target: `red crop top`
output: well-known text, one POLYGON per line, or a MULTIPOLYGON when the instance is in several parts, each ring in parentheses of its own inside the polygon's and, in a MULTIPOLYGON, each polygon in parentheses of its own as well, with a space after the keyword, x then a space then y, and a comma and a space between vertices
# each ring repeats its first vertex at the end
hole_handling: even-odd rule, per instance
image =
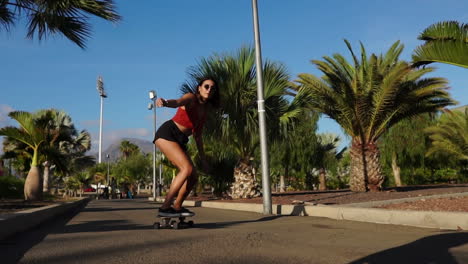
POLYGON ((177 123, 187 128, 192 130, 192 132, 199 132, 201 131, 206 120, 206 114, 205 114, 201 117, 198 116, 198 111, 199 104, 195 103, 194 107, 191 110, 187 111, 187 107, 185 110, 181 107, 178 108, 176 113, 172 120, 177 123))

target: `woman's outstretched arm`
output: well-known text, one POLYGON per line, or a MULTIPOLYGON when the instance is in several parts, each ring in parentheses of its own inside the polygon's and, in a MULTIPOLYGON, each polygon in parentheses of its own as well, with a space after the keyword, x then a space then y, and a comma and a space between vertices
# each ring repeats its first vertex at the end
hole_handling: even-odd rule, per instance
POLYGON ((196 100, 196 96, 194 94, 190 93, 187 93, 178 99, 172 99, 166 100, 163 98, 158 98, 156 101, 156 106, 159 107, 165 107, 176 108, 178 107, 187 105, 196 100))

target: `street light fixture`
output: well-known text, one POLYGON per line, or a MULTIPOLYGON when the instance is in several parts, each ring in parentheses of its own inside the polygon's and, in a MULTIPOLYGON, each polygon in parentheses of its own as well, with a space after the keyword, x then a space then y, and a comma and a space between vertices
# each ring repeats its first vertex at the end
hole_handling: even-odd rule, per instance
POLYGON ((99 93, 100 97, 100 121, 99 140, 99 148, 98 159, 98 163, 101 163, 102 149, 102 136, 103 116, 103 99, 108 97, 104 89, 104 87, 103 80, 101 76, 98 76, 97 83, 97 87, 96 87, 99 93))
MULTIPOLYGON (((148 108, 149 110, 153 110, 153 135, 155 135, 156 131, 156 103, 157 95, 155 91, 153 90, 152 89, 149 93, 149 97, 152 102, 148 104, 148 108)), ((153 142, 153 201, 156 201, 156 146, 153 142)), ((158 191, 159 189, 159 184, 158 186, 158 191)))

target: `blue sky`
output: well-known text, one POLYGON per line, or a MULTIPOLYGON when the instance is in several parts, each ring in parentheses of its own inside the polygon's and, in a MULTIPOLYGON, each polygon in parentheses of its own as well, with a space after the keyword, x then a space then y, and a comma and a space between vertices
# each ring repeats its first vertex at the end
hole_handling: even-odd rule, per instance
MULTIPOLYGON (((212 0, 132 1, 116 0, 118 11, 124 18, 121 22, 114 24, 96 19, 90 19, 93 26, 92 38, 87 41, 87 50, 82 50, 62 36, 52 36, 42 41, 25 39, 24 25, 20 22, 8 33, 0 30, 0 47, 2 51, 0 78, 0 126, 17 125, 6 116, 8 112, 14 110, 34 111, 46 108, 55 108, 63 110, 70 114, 78 129, 87 129, 93 136, 93 150, 97 151, 99 126, 99 98, 96 88, 97 75, 102 75, 108 96, 104 102, 103 150, 113 141, 123 137, 133 137, 151 140, 153 136, 152 112, 146 108, 149 102, 148 91, 154 89, 162 98, 174 98, 180 96, 179 87, 187 78, 186 71, 189 66, 195 65, 200 58, 207 57, 214 53, 233 52, 243 45, 253 45, 251 0, 212 0)), ((294 80, 299 73, 321 74, 310 63, 310 59, 320 59, 324 56, 339 52, 349 58, 343 39, 348 39, 357 50, 359 41, 363 42, 368 52, 381 53, 386 51, 398 39, 406 46, 401 59, 410 60, 412 50, 421 43, 417 38, 418 34, 428 26, 438 21, 453 20, 468 23, 468 0, 411 0, 377 1, 357 0, 352 1, 270 0, 258 0, 263 59, 283 62, 294 80)), ((452 96, 463 105, 468 104, 468 70, 447 65, 437 64, 438 69, 433 75, 447 78, 450 82, 452 96)), ((324 118, 319 123, 319 131, 342 135, 340 128, 334 121, 324 118)), ((172 117, 175 110, 165 108, 157 110, 158 124, 172 117)))

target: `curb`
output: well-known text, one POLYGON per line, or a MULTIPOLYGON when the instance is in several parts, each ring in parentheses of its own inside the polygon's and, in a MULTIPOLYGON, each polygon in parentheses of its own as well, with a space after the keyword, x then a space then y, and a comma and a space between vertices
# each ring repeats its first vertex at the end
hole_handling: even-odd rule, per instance
MULTIPOLYGON (((385 205, 402 203, 407 202, 416 201, 424 199, 435 199, 439 198, 458 197, 463 197, 468 196, 468 192, 464 192, 460 193, 456 193, 442 194, 435 195, 421 196, 406 198, 394 199, 392 200, 374 201, 358 203, 346 204, 346 207, 364 207, 368 208, 380 206, 385 205)), ((338 206, 336 205, 328 205, 331 206, 338 206)))
MULTIPOLYGON (((314 205, 316 206, 302 205, 281 205, 275 204, 271 207, 273 215, 307 216, 324 217, 339 220, 346 220, 384 224, 400 225, 427 228, 455 230, 468 230, 468 213, 462 212, 413 211, 407 210, 393 210, 377 208, 356 207, 357 204, 342 206, 314 205)), ((189 201, 183 201, 186 206, 202 207, 263 213, 263 204, 239 203, 232 203, 205 201, 189 201)), ((435 198, 451 196, 466 196, 468 193, 443 195, 435 195, 430 198, 435 198)), ((394 200, 386 200, 385 203, 396 203, 406 199, 396 199, 394 200)), ((425 199, 429 199, 430 196, 420 196, 414 200, 425 199)), ((160 198, 156 202, 161 202, 164 200, 160 198)), ((367 206, 369 204, 363 203, 367 206)))
POLYGON ((83 207, 89 202, 90 198, 83 198, 78 200, 61 204, 55 204, 43 207, 36 208, 13 213, 0 215, 0 241, 10 236, 15 234, 26 230, 36 226, 52 218, 57 216, 68 212, 78 208, 83 207))

